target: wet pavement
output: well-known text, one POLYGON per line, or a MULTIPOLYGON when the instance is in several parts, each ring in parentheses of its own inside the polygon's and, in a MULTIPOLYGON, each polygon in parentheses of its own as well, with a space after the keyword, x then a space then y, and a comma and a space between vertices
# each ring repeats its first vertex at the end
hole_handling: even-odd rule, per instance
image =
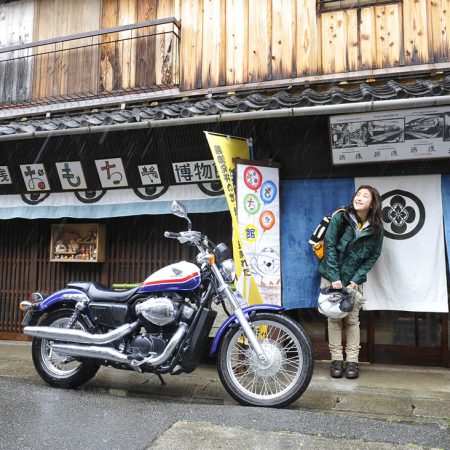
MULTIPOLYGON (((353 435, 351 439, 339 438, 339 448, 430 448, 431 441, 419 440, 415 434, 420 431, 438 436, 436 448, 450 449, 450 369, 361 364, 361 377, 355 380, 329 378, 328 370, 329 361, 316 361, 313 378, 306 392, 293 404, 283 410, 287 417, 297 412, 325 414, 326 419, 337 423, 345 418, 369 419, 378 421, 380 428, 397 424, 399 428, 408 424, 413 431, 410 438, 405 438, 405 447, 399 446, 404 441, 395 441, 380 434, 379 438, 369 437, 358 439, 353 435)), ((221 384, 214 364, 204 363, 194 373, 163 377, 167 384, 162 385, 156 376, 106 368, 101 368, 97 375, 80 390, 113 397, 131 397, 182 405, 205 405, 234 408, 239 406, 226 392, 221 384)), ((177 420, 147 448, 165 449, 172 448, 262 448, 326 448, 336 444, 336 439, 325 436, 319 431, 305 433, 301 426, 285 432, 266 430, 250 433, 248 428, 243 428, 205 421, 191 420, 187 417, 177 420)), ((46 386, 36 373, 32 364, 30 343, 0 341, 0 378, 19 380, 38 386, 46 386)), ((282 415, 281 410, 270 410, 282 415)), ((238 409, 249 411, 249 407, 238 409)), ((412 432, 405 432, 407 436, 412 432)))

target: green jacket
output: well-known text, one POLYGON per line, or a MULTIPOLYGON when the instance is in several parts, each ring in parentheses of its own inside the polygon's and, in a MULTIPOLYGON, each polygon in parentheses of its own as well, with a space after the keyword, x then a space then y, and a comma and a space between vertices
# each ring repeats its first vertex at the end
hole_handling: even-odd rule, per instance
POLYGON ((322 276, 332 282, 334 281, 341 280, 343 286, 347 286, 351 281, 359 285, 363 283, 367 280, 366 274, 369 272, 381 253, 383 237, 384 233, 374 234, 374 229, 370 224, 360 232, 356 224, 347 212, 338 212, 332 218, 326 232, 324 242, 324 257, 319 266, 319 271, 322 276))

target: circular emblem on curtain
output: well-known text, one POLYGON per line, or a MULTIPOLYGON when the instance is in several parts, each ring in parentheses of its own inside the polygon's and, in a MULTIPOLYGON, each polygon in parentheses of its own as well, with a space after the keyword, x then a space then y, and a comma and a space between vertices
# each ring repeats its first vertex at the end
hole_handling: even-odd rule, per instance
POLYGON ((88 204, 95 203, 99 201, 106 193, 106 189, 102 189, 104 190, 97 190, 75 191, 74 193, 76 197, 80 202, 88 204))
POLYGON ((198 186, 201 191, 207 195, 212 196, 219 196, 224 194, 224 192, 220 180, 214 180, 216 181, 208 182, 201 182, 197 183, 198 186))
POLYGON ((403 240, 411 238, 421 230, 425 222, 425 208, 421 200, 415 195, 409 192, 401 190, 393 190, 386 193, 381 196, 382 204, 382 219, 384 224, 385 234, 386 237, 397 240, 403 240))
POLYGON ((134 193, 140 198, 144 200, 153 200, 158 198, 165 194, 169 188, 169 186, 165 186, 159 185, 161 186, 148 186, 140 188, 133 188, 134 193))
POLYGON ((51 193, 41 193, 35 192, 37 193, 21 194, 21 197, 23 201, 23 202, 29 205, 36 205, 40 203, 46 199, 50 194, 51 193))

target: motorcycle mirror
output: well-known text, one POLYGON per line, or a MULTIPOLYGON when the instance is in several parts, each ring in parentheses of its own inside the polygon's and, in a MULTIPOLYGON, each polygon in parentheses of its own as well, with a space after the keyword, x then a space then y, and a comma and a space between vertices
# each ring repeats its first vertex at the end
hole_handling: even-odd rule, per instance
POLYGON ((186 210, 183 204, 182 204, 177 201, 173 201, 172 203, 171 210, 172 214, 185 219, 188 221, 188 228, 189 232, 191 230, 192 224, 189 218, 188 217, 186 210))
POLYGON ((176 201, 173 201, 172 203, 171 210, 172 214, 182 218, 186 218, 187 216, 186 210, 184 206, 180 203, 176 201))

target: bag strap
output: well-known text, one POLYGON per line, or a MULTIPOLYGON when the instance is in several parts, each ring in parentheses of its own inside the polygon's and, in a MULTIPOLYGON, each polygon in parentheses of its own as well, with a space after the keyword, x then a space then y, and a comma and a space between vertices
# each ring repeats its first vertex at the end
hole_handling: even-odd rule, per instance
POLYGON ((344 234, 347 226, 345 222, 344 215, 344 213, 348 210, 344 207, 340 208, 339 208, 333 213, 333 217, 336 213, 341 212, 343 212, 342 216, 341 214, 340 223, 338 229, 338 240, 340 240, 344 234))

